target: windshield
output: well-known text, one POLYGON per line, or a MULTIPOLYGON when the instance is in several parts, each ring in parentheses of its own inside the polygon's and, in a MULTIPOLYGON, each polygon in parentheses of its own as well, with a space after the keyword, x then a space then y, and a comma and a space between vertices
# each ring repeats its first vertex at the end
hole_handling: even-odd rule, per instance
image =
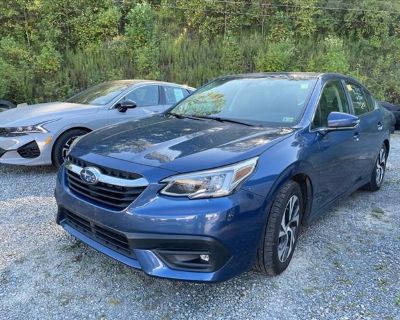
POLYGON ((170 112, 177 115, 186 116, 205 116, 239 120, 261 125, 269 124, 287 126, 294 125, 301 116, 307 100, 317 79, 275 78, 238 78, 218 79, 203 87, 173 108, 170 112))
POLYGON ((105 105, 112 101, 116 97, 121 93, 131 84, 127 82, 105 82, 87 89, 75 95, 67 100, 67 102, 83 104, 98 105, 105 105))

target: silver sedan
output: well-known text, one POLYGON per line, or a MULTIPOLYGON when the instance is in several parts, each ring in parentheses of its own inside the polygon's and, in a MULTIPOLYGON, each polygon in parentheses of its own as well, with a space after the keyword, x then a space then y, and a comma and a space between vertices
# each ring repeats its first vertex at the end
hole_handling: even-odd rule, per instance
POLYGON ((64 102, 54 102, 21 107, 5 111, 0 113, 0 163, 20 165, 48 165, 53 164, 58 167, 64 160, 72 143, 76 138, 96 129, 112 124, 132 119, 138 119, 150 116, 164 111, 174 104, 195 90, 191 87, 165 82, 141 80, 121 80, 102 83, 77 94, 64 102))

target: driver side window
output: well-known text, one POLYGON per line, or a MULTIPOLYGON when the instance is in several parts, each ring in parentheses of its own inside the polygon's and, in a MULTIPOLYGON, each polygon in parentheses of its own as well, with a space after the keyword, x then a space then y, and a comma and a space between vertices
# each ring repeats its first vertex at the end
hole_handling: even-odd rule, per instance
POLYGON ((146 85, 135 89, 126 95, 124 99, 126 100, 130 100, 134 101, 137 105, 138 107, 155 106, 159 104, 159 92, 158 85, 146 85))
POLYGON ((313 124, 313 128, 320 128, 327 127, 327 121, 328 115, 332 112, 340 112, 349 113, 349 107, 347 99, 344 91, 340 81, 332 81, 327 83, 323 89, 317 109, 314 117, 313 124))

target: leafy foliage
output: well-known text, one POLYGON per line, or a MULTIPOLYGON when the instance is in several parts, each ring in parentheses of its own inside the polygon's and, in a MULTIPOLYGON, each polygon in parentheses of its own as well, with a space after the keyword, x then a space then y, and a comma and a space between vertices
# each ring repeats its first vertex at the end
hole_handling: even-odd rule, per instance
POLYGON ((378 98, 400 103, 400 23, 400 2, 375 0, 348 1, 344 0, 184 0, 68 0, 64 1, 44 0, 0 0, 0 96, 23 102, 37 102, 61 99, 91 85, 107 80, 125 78, 152 78, 198 86, 219 75, 231 73, 265 71, 319 71, 338 72, 353 75, 365 83, 378 98))

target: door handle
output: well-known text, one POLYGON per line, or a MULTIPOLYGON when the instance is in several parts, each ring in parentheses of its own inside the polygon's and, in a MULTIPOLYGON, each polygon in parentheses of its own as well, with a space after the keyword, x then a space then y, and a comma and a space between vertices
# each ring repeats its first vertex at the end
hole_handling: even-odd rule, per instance
POLYGON ((377 125, 377 128, 380 132, 383 128, 383 125, 380 121, 377 125))
POLYGON ((360 139, 360 135, 357 131, 356 134, 355 132, 353 137, 355 141, 359 141, 360 139))

